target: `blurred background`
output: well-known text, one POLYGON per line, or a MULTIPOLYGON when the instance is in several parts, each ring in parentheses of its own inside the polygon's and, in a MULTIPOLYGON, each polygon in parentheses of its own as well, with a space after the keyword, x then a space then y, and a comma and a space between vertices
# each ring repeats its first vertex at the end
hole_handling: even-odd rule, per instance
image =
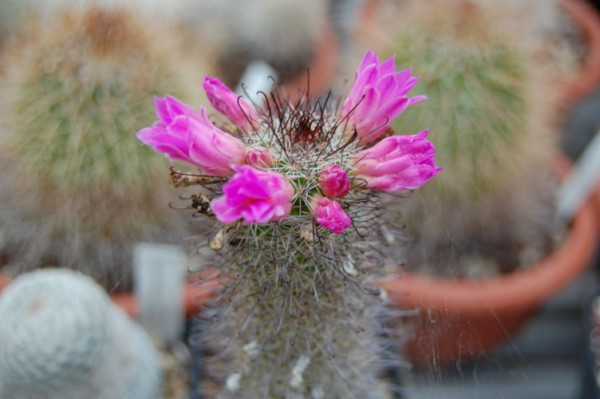
MULTIPOLYGON (((486 278, 516 273, 547 258, 566 238, 577 208, 557 216, 555 203, 560 184, 549 166, 559 153, 572 162, 580 160, 600 128, 600 6, 597 0, 23 0, 0 0, 0 272, 5 279, 39 268, 64 267, 90 274, 108 293, 130 292, 133 285, 133 246, 140 241, 185 246, 185 237, 203 236, 210 227, 200 222, 190 223, 189 213, 168 208, 180 193, 167 183, 168 162, 137 142, 134 132, 154 121, 153 96, 173 95, 195 106, 210 107, 201 86, 204 75, 216 76, 243 96, 272 89, 274 80, 283 85, 290 98, 307 91, 316 98, 330 92, 342 99, 351 86, 355 70, 366 50, 374 50, 383 58, 394 56, 398 68, 410 68, 421 79, 413 94, 427 94, 428 101, 406 112, 393 126, 397 134, 413 134, 428 127, 445 175, 403 205, 393 208, 412 240, 392 261, 404 264, 407 272, 456 278, 486 278)), ((495 398, 533 399, 600 398, 600 333, 595 325, 594 298, 599 289, 597 257, 589 257, 563 282, 557 285, 513 328, 500 322, 484 328, 500 330, 498 342, 474 348, 456 357, 442 359, 434 347, 417 362, 404 350, 411 345, 399 342, 394 350, 409 360, 406 366, 388 373, 398 386, 394 397, 410 399, 495 398)), ((595 246, 600 225, 600 194, 598 166, 589 171, 582 195, 594 210, 584 216, 592 226, 591 247, 595 246)), ((451 341, 450 322, 429 317, 436 322, 424 327, 451 341)), ((191 263, 210 262, 210 255, 199 253, 191 263)), ((172 398, 198 397, 193 388, 172 398)), ((410 317, 398 326, 414 333, 410 317)))

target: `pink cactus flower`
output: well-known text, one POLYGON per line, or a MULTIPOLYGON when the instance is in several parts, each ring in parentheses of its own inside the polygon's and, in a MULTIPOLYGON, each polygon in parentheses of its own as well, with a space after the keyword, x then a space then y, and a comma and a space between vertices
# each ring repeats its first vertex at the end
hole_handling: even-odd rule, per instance
POLYGON ((349 227, 352 223, 351 219, 342 208, 341 204, 339 202, 320 196, 314 196, 311 202, 312 212, 315 217, 316 217, 317 223, 333 232, 335 234, 342 234, 345 229, 349 227))
POLYGON ((320 174, 319 179, 319 183, 323 193, 328 197, 333 198, 343 198, 349 193, 351 186, 348 174, 340 165, 332 164, 326 167, 320 174))
POLYGON ((409 189, 415 189, 421 186, 438 173, 442 169, 435 165, 434 155, 434 145, 426 139, 428 131, 426 130, 414 135, 398 135, 385 138, 375 145, 358 153, 353 160, 354 166, 354 172, 356 176, 365 180, 367 188, 389 192, 397 192, 409 189))
POLYGON ((412 69, 406 69, 396 72, 394 57, 381 63, 376 53, 368 51, 365 55, 356 73, 353 85, 342 107, 341 114, 343 118, 347 116, 351 128, 356 129, 360 142, 364 144, 375 140, 386 132, 395 118, 411 105, 426 99, 426 96, 407 97, 408 92, 414 87, 418 79, 412 76, 412 69))
POLYGON ((235 168, 236 173, 223 187, 224 196, 214 199, 211 203, 211 208, 220 222, 225 223, 231 223, 241 218, 245 224, 266 224, 272 221, 282 220, 290 214, 294 192, 293 187, 283 175, 270 171, 263 171, 244 165, 235 168))
POLYGON ((163 98, 155 98, 155 103, 158 119, 151 127, 147 127, 137 132, 137 137, 145 144, 160 152, 165 153, 170 160, 181 160, 196 166, 206 173, 217 176, 228 176, 233 174, 232 166, 243 164, 246 159, 246 148, 242 141, 216 127, 207 117, 203 108, 199 114, 187 105, 172 97, 167 96, 163 98))
POLYGON ((232 91, 223 83, 218 78, 206 76, 203 82, 203 86, 206 92, 209 101, 217 111, 224 115, 232 122, 236 125, 245 129, 250 128, 252 123, 260 119, 254 107, 243 98, 232 91))

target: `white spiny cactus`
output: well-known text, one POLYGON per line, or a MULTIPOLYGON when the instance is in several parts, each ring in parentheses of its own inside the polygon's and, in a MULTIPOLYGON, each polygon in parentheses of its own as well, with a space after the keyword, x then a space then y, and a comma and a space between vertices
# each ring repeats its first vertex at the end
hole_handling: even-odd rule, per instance
POLYGON ((102 289, 91 279, 79 273, 64 269, 46 269, 25 274, 15 280, 0 296, 0 398, 40 399, 156 399, 160 397, 162 381, 158 356, 149 338, 144 331, 113 305, 102 289))

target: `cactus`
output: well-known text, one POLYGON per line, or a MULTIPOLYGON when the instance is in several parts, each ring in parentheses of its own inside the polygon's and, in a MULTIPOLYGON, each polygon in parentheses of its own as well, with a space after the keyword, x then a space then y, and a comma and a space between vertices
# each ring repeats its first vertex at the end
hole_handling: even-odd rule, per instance
POLYGON ((413 2, 403 10, 403 15, 410 23, 402 24, 392 48, 398 64, 409 62, 421 73, 421 80, 414 90, 428 94, 428 106, 411 109, 392 126, 399 131, 409 131, 428 127, 437 150, 439 163, 444 170, 437 179, 400 206, 409 233, 415 236, 416 243, 407 246, 407 266, 444 274, 485 275, 498 272, 497 263, 504 272, 520 267, 546 254, 552 247, 552 232, 555 226, 553 198, 557 182, 549 170, 555 146, 549 116, 552 112, 547 71, 537 58, 531 37, 521 34, 517 23, 513 24, 497 5, 485 5, 467 1, 434 1, 430 2, 413 2), (477 259, 489 258, 475 267, 467 258, 477 259))
POLYGON ((20 276, 0 295, 0 398, 52 399, 75 399, 86 398, 109 399, 159 399, 161 390, 161 373, 158 355, 150 339, 143 330, 112 304, 102 288, 87 276, 67 269, 49 269, 34 271, 20 276))
POLYGON ((224 288, 214 307, 204 314, 206 346, 216 355, 206 360, 208 375, 219 383, 220 390, 209 393, 221 398, 386 398, 391 389, 379 375, 387 361, 399 361, 386 353, 383 322, 390 316, 385 309, 385 294, 373 282, 382 275, 385 258, 379 251, 380 244, 374 233, 381 224, 379 194, 418 188, 437 173, 432 144, 426 139, 427 131, 412 135, 385 137, 391 120, 423 97, 406 97, 416 80, 408 70, 395 71, 391 60, 382 62, 370 51, 361 62, 353 88, 344 103, 303 97, 294 102, 274 92, 258 107, 237 96, 217 78, 205 77, 204 86, 211 104, 229 121, 208 116, 169 96, 157 101, 160 120, 136 133, 141 141, 175 160, 182 160, 201 169, 197 172, 171 171, 174 186, 200 185, 200 192, 192 196, 191 206, 203 215, 217 219, 217 232, 209 245, 223 257, 215 266, 221 274, 224 288))
POLYGON ((182 215, 167 209, 172 193, 160 181, 168 178, 164 160, 150 155, 150 150, 141 147, 130 132, 141 123, 152 120, 154 111, 149 95, 163 93, 167 87, 183 92, 194 87, 183 80, 189 80, 184 63, 177 55, 176 37, 166 26, 160 26, 160 39, 143 20, 122 9, 87 8, 77 11, 63 11, 42 21, 34 21, 18 41, 12 44, 5 54, 6 76, 1 88, 4 101, 0 155, 3 170, 1 175, 3 190, 0 218, 3 240, 0 250, 10 261, 11 273, 44 266, 80 267, 85 262, 85 271, 107 287, 125 289, 130 286, 131 244, 136 241, 177 242, 188 230, 182 215))

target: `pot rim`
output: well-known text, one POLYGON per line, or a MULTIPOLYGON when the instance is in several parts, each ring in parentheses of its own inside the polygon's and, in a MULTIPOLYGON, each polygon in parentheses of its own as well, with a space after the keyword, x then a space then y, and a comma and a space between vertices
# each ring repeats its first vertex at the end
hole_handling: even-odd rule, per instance
POLYGON ((588 54, 582 65, 577 73, 575 78, 565 84, 563 90, 563 101, 570 103, 574 102, 578 99, 591 93, 594 88, 600 83, 600 13, 590 4, 582 0, 559 0, 557 4, 563 10, 573 18, 578 23, 587 42, 588 48, 588 54))
MULTIPOLYGON (((182 307, 187 318, 194 316, 209 300, 213 298, 221 286, 219 280, 210 276, 205 276, 201 275, 194 280, 186 280, 183 288, 182 301, 182 307)), ((140 307, 134 292, 123 292, 125 293, 108 294, 112 302, 124 312, 132 319, 138 319, 140 315, 140 307)), ((0 294, 13 280, 4 273, 0 272, 0 294)))
MULTIPOLYGON (((398 304, 409 307, 420 307, 435 311, 445 311, 451 309, 470 314, 485 314, 489 315, 490 311, 501 313, 531 311, 578 276, 591 264, 591 260, 596 251, 599 231, 596 221, 597 211, 593 196, 589 196, 576 214, 566 238, 550 256, 525 269, 512 273, 495 277, 478 279, 461 279, 405 273, 394 278, 378 280, 378 285, 386 291, 389 298, 398 304)), ((567 169, 565 158, 559 156, 555 165, 561 175, 567 169)))

